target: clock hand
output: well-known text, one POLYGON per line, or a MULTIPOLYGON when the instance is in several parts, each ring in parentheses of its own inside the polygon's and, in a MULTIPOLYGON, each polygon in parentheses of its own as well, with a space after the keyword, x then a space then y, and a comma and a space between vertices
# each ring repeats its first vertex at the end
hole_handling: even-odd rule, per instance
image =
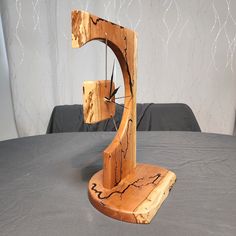
POLYGON ((118 105, 119 106, 121 106, 122 108, 129 109, 123 105, 120 104, 115 102, 115 101, 110 100, 108 97, 104 97, 104 101, 106 102, 110 102, 118 105))
POLYGON ((110 88, 109 97, 111 98, 112 91, 113 79, 114 71, 115 59, 113 63, 112 76, 111 74, 110 88))
POLYGON ((122 97, 118 97, 114 98, 117 100, 118 99, 123 99, 127 97, 132 97, 130 96, 120 96, 122 97))
POLYGON ((120 87, 119 87, 115 89, 112 93, 109 98, 110 99, 115 96, 115 95, 118 91, 120 87))

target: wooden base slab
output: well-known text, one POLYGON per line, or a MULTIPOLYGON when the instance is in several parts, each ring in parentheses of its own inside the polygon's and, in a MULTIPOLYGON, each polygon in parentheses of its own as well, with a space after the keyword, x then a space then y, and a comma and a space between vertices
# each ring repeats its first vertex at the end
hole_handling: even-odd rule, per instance
POLYGON ((172 172, 164 168, 157 166, 146 164, 137 164, 134 172, 121 181, 118 185, 111 189, 105 189, 103 186, 103 171, 101 170, 94 175, 89 182, 88 190, 89 198, 93 206, 106 215, 119 220, 134 223, 139 223, 146 224, 150 222, 163 202, 169 194, 169 192, 176 180, 176 175, 172 172))

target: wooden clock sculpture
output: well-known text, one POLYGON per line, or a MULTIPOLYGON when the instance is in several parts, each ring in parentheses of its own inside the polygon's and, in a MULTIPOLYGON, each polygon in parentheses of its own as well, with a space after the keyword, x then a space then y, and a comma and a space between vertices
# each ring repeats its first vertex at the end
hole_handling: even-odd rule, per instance
MULTIPOLYGON (((82 11, 72 11, 72 47, 77 49, 90 41, 97 40, 107 44, 115 54, 121 67, 124 81, 125 91, 124 111, 120 125, 116 135, 110 145, 104 150, 103 157, 103 169, 95 174, 89 181, 88 190, 89 199, 93 206, 106 215, 119 220, 134 223, 150 223, 150 222, 165 199, 176 180, 176 175, 172 172, 164 168, 154 165, 136 163, 136 98, 137 74, 136 69, 137 47, 137 40, 136 35, 133 31, 82 11)), ((115 95, 118 89, 114 87, 113 76, 110 80, 85 81, 83 87, 83 97, 84 121, 87 123, 95 123, 115 116, 115 95)))

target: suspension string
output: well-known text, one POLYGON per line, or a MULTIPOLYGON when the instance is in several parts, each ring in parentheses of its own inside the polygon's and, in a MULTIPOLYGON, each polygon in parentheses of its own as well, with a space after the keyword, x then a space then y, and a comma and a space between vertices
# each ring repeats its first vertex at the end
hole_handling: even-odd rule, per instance
POLYGON ((114 75, 114 80, 113 80, 116 85, 116 64, 115 57, 113 61, 114 69, 114 73, 113 71, 114 75))
POLYGON ((117 127, 114 117, 112 117, 113 122, 116 132, 118 130, 117 127))
POLYGON ((107 82, 107 33, 105 33, 106 38, 105 39, 105 79, 107 82))
POLYGON ((121 99, 129 97, 133 97, 131 96, 124 96, 115 98, 116 99, 121 99))

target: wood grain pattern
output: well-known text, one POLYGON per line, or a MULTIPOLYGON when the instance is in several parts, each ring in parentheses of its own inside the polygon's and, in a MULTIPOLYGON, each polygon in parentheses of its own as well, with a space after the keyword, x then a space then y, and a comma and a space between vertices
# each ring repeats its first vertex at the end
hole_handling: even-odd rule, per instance
MULTIPOLYGON (((112 101, 107 101, 103 98, 108 97, 109 97, 110 88, 110 84, 111 84, 110 80, 99 80, 95 81, 85 81, 83 85, 83 104, 84 122, 90 124, 91 124, 104 120, 114 117, 115 113, 115 102, 114 104, 115 99, 114 97, 110 100, 112 101)), ((114 82, 112 86, 112 87, 113 91, 115 88, 114 82)))
POLYGON ((111 217, 119 220, 134 223, 149 223, 168 195, 170 190, 175 182, 176 178, 175 174, 167 169, 156 166, 145 164, 137 164, 137 165, 132 174, 122 180, 117 186, 112 189, 104 189, 102 181, 103 171, 96 173, 89 182, 89 197, 91 202, 98 210, 111 217))
MULTIPOLYGON (((93 40, 98 40, 108 45, 114 52, 119 62, 123 75, 125 91, 124 111, 119 128, 111 144, 104 150, 103 157, 103 170, 95 174, 89 182, 88 192, 91 203, 99 210, 109 216, 124 221, 136 223, 149 223, 164 200, 167 196, 176 178, 175 174, 161 167, 144 164, 138 164, 136 167, 136 98, 137 74, 136 70, 137 48, 137 40, 135 32, 103 19, 82 11, 72 11, 72 47, 78 48, 93 40)), ((110 117, 114 115, 115 106, 111 103, 104 99, 107 95, 108 91, 105 82, 100 81, 85 82, 83 87, 84 101, 84 118, 86 122, 93 123, 110 117)))

